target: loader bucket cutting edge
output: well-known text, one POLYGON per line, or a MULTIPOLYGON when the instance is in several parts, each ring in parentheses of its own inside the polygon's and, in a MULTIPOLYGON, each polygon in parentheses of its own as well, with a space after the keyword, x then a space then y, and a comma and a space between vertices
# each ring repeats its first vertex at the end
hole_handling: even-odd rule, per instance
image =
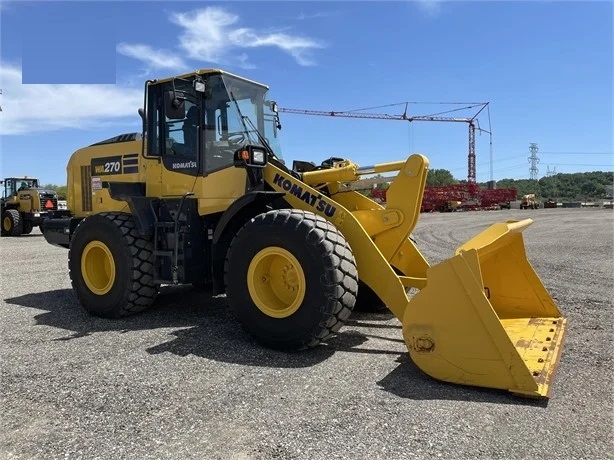
POLYGON ((403 317, 403 335, 412 360, 424 372, 434 378, 454 383, 508 390, 519 395, 550 398, 552 384, 560 360, 567 323, 527 259, 521 232, 533 222, 528 219, 494 224, 460 247, 455 256, 428 269, 426 286, 411 299, 403 317))

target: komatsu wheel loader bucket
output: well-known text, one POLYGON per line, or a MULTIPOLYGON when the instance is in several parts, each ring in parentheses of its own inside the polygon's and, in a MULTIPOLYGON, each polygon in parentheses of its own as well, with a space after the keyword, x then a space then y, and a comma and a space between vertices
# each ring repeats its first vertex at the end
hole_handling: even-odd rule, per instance
POLYGON ((476 386, 503 389, 526 396, 550 397, 551 386, 560 358, 566 325, 566 321, 527 259, 522 234, 532 219, 494 224, 457 249, 455 257, 428 268, 426 286, 411 299, 403 317, 403 335, 413 361, 423 371, 434 378, 445 381, 476 386))

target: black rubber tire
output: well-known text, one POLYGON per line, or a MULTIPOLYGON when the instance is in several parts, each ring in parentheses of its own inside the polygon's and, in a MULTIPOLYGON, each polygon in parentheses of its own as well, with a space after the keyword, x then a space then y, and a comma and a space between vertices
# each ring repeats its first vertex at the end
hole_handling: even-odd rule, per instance
POLYGON ((349 244, 335 226, 313 213, 292 209, 282 209, 259 214, 244 225, 233 239, 227 254, 224 270, 227 298, 228 303, 245 329, 260 343, 271 348, 287 351, 298 351, 317 346, 338 331, 350 315, 354 306, 358 287, 358 280, 356 263, 349 244), (247 273, 250 262, 259 251, 270 246, 279 246, 293 254, 302 266, 306 280, 306 292, 304 300, 296 312, 286 318, 274 318, 265 314, 254 304, 248 290, 247 273))
POLYGON ((92 315, 107 318, 119 318, 144 311, 153 303, 158 293, 159 286, 153 283, 153 245, 151 241, 140 236, 130 214, 115 212, 105 212, 86 217, 78 224, 70 244, 68 266, 72 286, 82 306, 92 315), (93 240, 97 240, 107 245, 115 261, 115 283, 107 294, 98 295, 89 290, 83 279, 81 272, 81 259, 83 251, 87 244, 93 240))
POLYGON ((31 233, 33 229, 33 225, 31 221, 24 221, 23 224, 23 229, 22 234, 26 235, 31 233))
POLYGON ((354 311, 368 313, 379 313, 388 310, 387 306, 385 304, 370 287, 360 280, 359 285, 357 299, 354 307, 354 311))
MULTIPOLYGON (((359 280, 359 288, 355 306, 353 311, 365 313, 382 313, 389 310, 387 306, 371 288, 363 282, 359 280)), ((408 295, 412 288, 406 287, 405 290, 408 295)))
POLYGON ((1 227, 2 231, 2 236, 20 236, 23 231, 23 221, 20 214, 18 210, 12 209, 6 209, 2 216, 2 223, 1 227), (11 227, 7 232, 4 228, 4 219, 8 217, 11 221, 11 227))

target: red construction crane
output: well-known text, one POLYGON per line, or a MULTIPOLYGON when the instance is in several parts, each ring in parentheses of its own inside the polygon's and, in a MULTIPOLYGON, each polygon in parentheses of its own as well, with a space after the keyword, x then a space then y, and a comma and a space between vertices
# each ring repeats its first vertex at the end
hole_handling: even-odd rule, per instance
MULTIPOLYGON (((380 113, 371 113, 361 112, 357 110, 353 111, 323 111, 287 108, 279 108, 278 111, 284 113, 308 115, 329 116, 351 118, 365 118, 385 120, 396 120, 412 122, 419 121, 456 122, 468 123, 469 132, 468 151, 468 174, 467 179, 469 183, 476 183, 475 131, 486 132, 491 136, 491 147, 492 145, 492 133, 480 127, 477 117, 483 110, 489 106, 489 102, 483 103, 467 103, 469 106, 428 115, 412 116, 407 115, 407 108, 410 102, 392 104, 389 106, 405 104, 405 109, 403 114, 395 115, 380 113), (476 108, 480 107, 476 114, 471 117, 445 117, 440 115, 456 111, 476 108)), ((492 181, 492 157, 490 176, 492 181)), ((451 103, 437 103, 440 104, 453 104, 451 103)))

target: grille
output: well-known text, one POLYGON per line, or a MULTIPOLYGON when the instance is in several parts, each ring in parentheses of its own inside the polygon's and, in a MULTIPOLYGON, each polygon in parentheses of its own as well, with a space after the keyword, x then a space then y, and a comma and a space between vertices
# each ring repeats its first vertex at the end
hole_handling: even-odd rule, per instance
POLYGON ((91 177, 91 165, 85 165, 81 167, 81 185, 82 207, 82 211, 92 211, 92 200, 91 177))
POLYGON ((40 197, 40 209, 41 211, 45 211, 58 210, 58 204, 57 199, 54 195, 48 194, 41 194, 40 197), (53 203, 53 207, 51 208, 46 207, 46 205, 49 200, 53 203))

